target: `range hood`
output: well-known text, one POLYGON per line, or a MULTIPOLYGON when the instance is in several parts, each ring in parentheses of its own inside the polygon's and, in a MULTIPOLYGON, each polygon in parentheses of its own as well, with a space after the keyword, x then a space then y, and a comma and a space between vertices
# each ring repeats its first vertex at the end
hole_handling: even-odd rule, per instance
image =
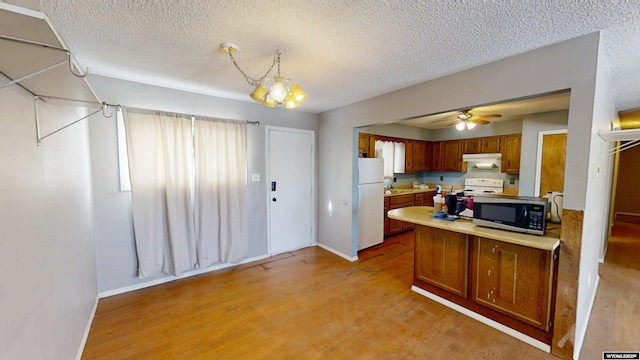
POLYGON ((463 154, 462 159, 463 161, 468 162, 477 162, 488 163, 496 161, 501 159, 502 155, 501 153, 484 153, 482 154, 463 154))

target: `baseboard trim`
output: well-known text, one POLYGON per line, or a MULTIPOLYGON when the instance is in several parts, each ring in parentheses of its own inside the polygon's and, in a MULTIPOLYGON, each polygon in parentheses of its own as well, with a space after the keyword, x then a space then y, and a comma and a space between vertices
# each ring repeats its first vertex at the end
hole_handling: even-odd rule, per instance
POLYGON ((580 333, 576 332, 574 340, 574 348, 573 359, 579 359, 579 355, 585 338, 593 308, 595 301, 600 279, 598 274, 595 279, 595 284, 593 294, 590 300, 589 307, 586 319, 585 318, 584 328, 580 330, 580 333))
POLYGON ((480 322, 504 333, 520 340, 545 352, 551 353, 551 346, 497 322, 443 298, 425 290, 413 285, 411 290, 430 299, 472 318, 480 322))
POLYGON ((81 360, 83 353, 91 328, 97 309, 100 297, 97 295, 89 317, 81 342, 79 346, 77 354, 75 360, 81 360))
POLYGON ((351 257, 326 245, 317 242, 317 246, 332 253, 345 259, 351 262, 354 262, 358 260, 358 256, 351 257))
POLYGON ((177 276, 167 276, 157 279, 141 283, 98 293, 100 299, 125 293, 173 281, 186 278, 197 275, 228 268, 251 262, 260 260, 270 257, 267 255, 263 255, 245 259, 238 263, 224 263, 215 265, 207 268, 190 271, 177 276))

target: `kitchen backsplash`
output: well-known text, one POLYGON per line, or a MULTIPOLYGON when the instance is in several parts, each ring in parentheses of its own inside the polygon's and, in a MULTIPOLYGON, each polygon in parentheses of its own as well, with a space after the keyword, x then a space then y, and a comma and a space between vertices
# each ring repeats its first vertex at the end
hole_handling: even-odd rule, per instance
POLYGON ((463 173, 451 172, 453 173, 437 172, 409 173, 395 174, 396 181, 393 186, 403 186, 412 185, 415 179, 420 183, 429 184, 436 184, 452 186, 457 185, 463 186, 466 178, 482 178, 499 179, 504 180, 504 188, 516 193, 517 194, 519 186, 519 175, 500 173, 500 163, 496 167, 490 170, 480 170, 473 167, 474 163, 469 161, 467 168, 467 172, 463 173))

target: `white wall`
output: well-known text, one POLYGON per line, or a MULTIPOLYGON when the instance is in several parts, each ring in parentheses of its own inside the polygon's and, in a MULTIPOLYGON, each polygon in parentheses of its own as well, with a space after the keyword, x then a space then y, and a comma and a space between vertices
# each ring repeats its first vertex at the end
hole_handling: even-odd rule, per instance
MULTIPOLYGON (((356 256, 352 227, 354 213, 346 201, 352 198, 354 157, 352 128, 367 125, 378 124, 422 114, 435 113, 567 89, 571 89, 571 97, 568 122, 569 126, 566 181, 573 185, 565 189, 564 205, 566 209, 592 211, 597 209, 585 208, 590 159, 584 155, 590 152, 592 112, 594 107, 596 65, 598 54, 599 33, 594 33, 563 42, 397 91, 320 114, 318 142, 319 154, 319 178, 318 241, 349 256, 356 256), (329 211, 321 205, 328 203, 338 204, 329 211)), ((584 214, 587 219, 594 215, 584 214)), ((582 318, 586 313, 579 313, 582 318)))
MULTIPOLYGON (((55 359, 66 360, 75 358, 97 297, 92 217, 93 213, 89 144, 86 120, 44 140, 42 148, 36 147, 32 96, 15 85, 0 90, 0 167, 2 171, 0 178, 0 271, 3 275, 0 285, 0 359, 55 359)), ((42 130, 46 133, 87 113, 86 109, 40 103, 38 112, 42 118, 42 130)), ((6 82, 5 78, 0 77, 0 82, 6 82)))
POLYGON ((610 74, 602 43, 600 43, 594 94, 593 119, 591 126, 585 125, 589 129, 590 145, 588 152, 589 167, 586 176, 588 180, 582 234, 582 244, 579 271, 579 279, 576 330, 576 345, 573 358, 578 358, 580 348, 585 336, 589 318, 597 290, 599 261, 602 255, 602 246, 608 235, 609 217, 609 212, 611 201, 612 179, 614 157, 607 154, 607 150, 611 148, 614 143, 607 143, 599 137, 598 132, 609 130, 612 122, 618 118, 610 82, 610 74))
POLYGON ((535 183, 538 141, 538 132, 549 130, 567 129, 568 125, 568 111, 556 111, 552 112, 531 115, 527 116, 523 119, 522 130, 522 143, 520 175, 519 194, 525 196, 533 196, 535 193, 535 183))
MULTIPOLYGON (((263 256, 267 254, 267 200, 265 141, 265 126, 269 125, 312 130, 317 130, 317 116, 299 111, 269 108, 256 103, 231 100, 92 75, 89 80, 101 100, 109 103, 132 107, 239 120, 260 121, 260 127, 248 125, 247 136, 248 173, 260 173, 261 182, 248 182, 248 196, 250 257, 263 256)), ((96 213, 96 247, 98 274, 98 288, 101 293, 155 281, 165 276, 142 280, 137 278, 132 226, 130 193, 119 191, 115 118, 109 119, 102 118, 92 122, 90 128, 94 183, 94 194, 96 213)))

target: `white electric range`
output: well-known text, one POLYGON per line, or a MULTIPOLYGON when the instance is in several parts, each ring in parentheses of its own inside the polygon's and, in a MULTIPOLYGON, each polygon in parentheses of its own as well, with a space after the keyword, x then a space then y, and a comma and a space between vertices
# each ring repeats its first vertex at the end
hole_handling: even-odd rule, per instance
POLYGON ((470 195, 481 195, 500 194, 503 192, 504 184, 504 180, 497 179, 477 178, 466 178, 465 181, 465 187, 463 191, 465 196, 470 195))

